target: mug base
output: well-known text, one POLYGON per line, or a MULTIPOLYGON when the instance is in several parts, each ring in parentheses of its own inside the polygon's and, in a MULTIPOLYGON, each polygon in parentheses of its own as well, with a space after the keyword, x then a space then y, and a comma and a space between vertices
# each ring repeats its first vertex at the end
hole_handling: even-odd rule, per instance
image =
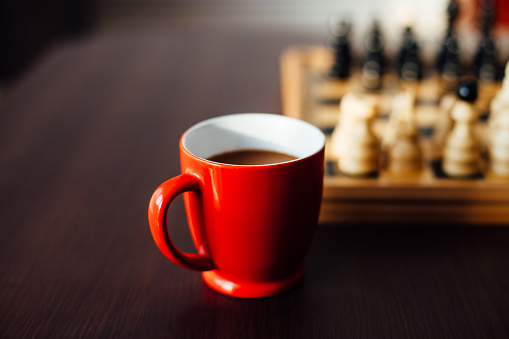
POLYGON ((257 298, 270 296, 278 294, 288 290, 295 286, 302 278, 304 273, 304 266, 301 266, 298 271, 284 280, 269 282, 250 282, 242 281, 238 282, 232 281, 223 277, 215 270, 202 272, 202 277, 206 284, 214 290, 218 292, 229 296, 243 298, 257 298))

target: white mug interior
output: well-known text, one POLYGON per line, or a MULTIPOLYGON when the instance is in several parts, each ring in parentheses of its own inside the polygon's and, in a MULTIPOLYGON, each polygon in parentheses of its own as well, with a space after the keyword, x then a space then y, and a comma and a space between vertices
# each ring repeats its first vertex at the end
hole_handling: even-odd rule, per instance
POLYGON ((192 154, 200 158, 207 159, 218 154, 240 150, 260 150, 273 151, 290 155, 298 159, 308 157, 320 151, 325 146, 325 136, 318 128, 304 121, 276 114, 258 113, 243 113, 220 116, 203 121, 195 125, 186 131, 182 138, 182 146, 192 154))

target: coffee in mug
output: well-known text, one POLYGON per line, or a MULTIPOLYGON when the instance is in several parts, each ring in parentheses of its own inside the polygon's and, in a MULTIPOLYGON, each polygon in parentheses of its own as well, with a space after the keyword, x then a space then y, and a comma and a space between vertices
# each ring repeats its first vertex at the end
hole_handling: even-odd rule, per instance
POLYGON ((323 186, 325 137, 319 129, 304 121, 274 114, 249 113, 228 115, 210 119, 197 124, 186 131, 180 139, 181 174, 161 184, 152 195, 149 206, 149 222, 152 235, 157 245, 166 257, 181 267, 202 272, 205 283, 217 292, 236 297, 264 297, 288 290, 299 282, 304 272, 304 257, 311 243, 317 225, 323 186), (183 253, 171 241, 166 222, 166 214, 171 201, 179 194, 183 195, 189 226, 198 253, 183 253))
POLYGON ((211 157, 208 160, 220 163, 238 165, 261 165, 279 163, 297 159, 296 157, 286 154, 273 151, 259 150, 239 150, 223 153, 218 154, 211 157))

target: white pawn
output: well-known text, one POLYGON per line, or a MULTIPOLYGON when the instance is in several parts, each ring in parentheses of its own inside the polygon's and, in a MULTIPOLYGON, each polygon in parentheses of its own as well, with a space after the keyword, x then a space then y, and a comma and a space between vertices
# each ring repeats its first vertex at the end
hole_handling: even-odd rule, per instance
POLYGON ((338 124, 338 130, 333 137, 333 152, 338 156, 338 166, 341 172, 348 175, 357 176, 363 176, 375 173, 379 170, 379 160, 380 156, 379 143, 371 128, 371 124, 377 113, 374 102, 360 95, 349 94, 342 99, 340 120, 338 124))
POLYGON ((422 169, 422 152, 419 144, 418 133, 414 119, 414 112, 415 96, 413 92, 407 91, 397 95, 394 101, 393 110, 386 135, 385 146, 387 148, 388 162, 387 168, 389 172, 401 174, 416 173, 422 169))
POLYGON ((479 151, 478 144, 474 135, 474 122, 477 118, 477 113, 471 103, 459 100, 454 105, 452 109, 451 116, 454 122, 454 125, 445 142, 443 153, 443 160, 442 164, 443 170, 448 176, 461 178, 473 176, 479 172, 479 151))
POLYGON ((497 122, 490 126, 489 143, 488 149, 490 158, 490 167, 492 172, 496 175, 502 177, 509 178, 509 109, 497 112, 497 122))

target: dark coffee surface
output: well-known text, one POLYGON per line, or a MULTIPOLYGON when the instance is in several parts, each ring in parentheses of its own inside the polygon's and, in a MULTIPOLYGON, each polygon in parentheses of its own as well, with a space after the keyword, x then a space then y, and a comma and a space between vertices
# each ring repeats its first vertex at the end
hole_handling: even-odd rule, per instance
POLYGON ((273 151, 259 150, 236 150, 238 151, 227 152, 218 154, 213 156, 208 159, 215 162, 228 164, 241 165, 259 165, 279 163, 293 160, 297 159, 296 157, 286 154, 273 151))

